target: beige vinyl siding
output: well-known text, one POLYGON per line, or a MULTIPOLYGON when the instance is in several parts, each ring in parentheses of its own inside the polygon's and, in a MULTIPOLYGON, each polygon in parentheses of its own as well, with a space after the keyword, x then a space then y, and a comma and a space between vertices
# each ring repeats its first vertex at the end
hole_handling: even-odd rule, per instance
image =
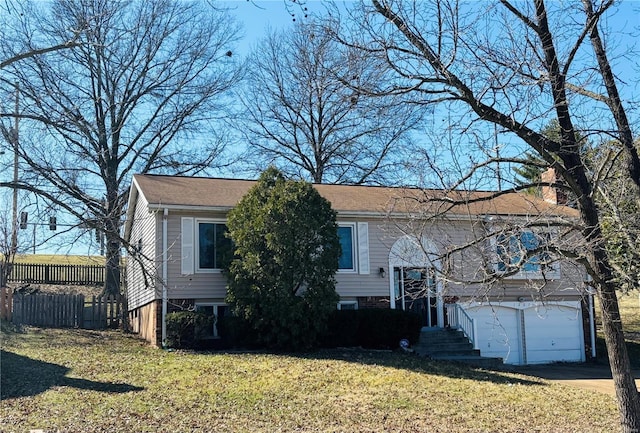
MULTIPOLYGON (((481 301, 488 299, 513 300, 524 297, 530 301, 534 296, 538 299, 555 300, 575 299, 580 296, 579 290, 584 278, 584 271, 570 261, 564 261, 559 264, 560 268, 559 278, 545 280, 540 275, 530 280, 522 278, 507 278, 490 286, 480 283, 469 283, 482 278, 486 261, 482 256, 492 252, 491 247, 488 243, 482 242, 461 252, 454 253, 451 258, 453 273, 452 278, 445 278, 441 273, 438 277, 443 287, 443 296, 457 296, 461 298, 471 298, 481 301)), ((469 244, 486 236, 481 222, 465 220, 444 220, 436 222, 394 221, 385 220, 370 225, 370 253, 372 257, 371 269, 376 275, 382 261, 388 277, 380 280, 386 282, 386 295, 389 294, 388 278, 389 274, 388 264, 389 252, 395 241, 405 235, 427 238, 436 246, 438 254, 443 254, 448 248, 469 244)))
POLYGON ((388 269, 388 252, 385 245, 380 240, 384 233, 383 228, 385 221, 380 219, 347 219, 338 217, 338 224, 343 223, 353 223, 364 222, 368 223, 368 236, 369 274, 360 274, 358 259, 360 252, 357 247, 359 243, 356 235, 354 241, 354 248, 356 248, 356 264, 357 268, 355 272, 345 271, 339 271, 336 275, 336 290, 341 298, 350 297, 375 296, 389 296, 388 269), (387 275, 384 279, 379 276, 379 268, 384 268, 387 275))
MULTIPOLYGON (((471 298, 480 302, 488 300, 514 301, 522 297, 528 300, 561 300, 574 299, 581 296, 580 291, 584 277, 584 270, 567 260, 559 262, 559 272, 549 274, 546 278, 541 274, 533 274, 527 278, 522 275, 506 278, 490 285, 479 283, 467 283, 481 279, 485 272, 485 265, 493 266, 493 261, 490 255, 495 253, 495 245, 491 245, 490 241, 485 241, 464 251, 453 255, 453 280, 445 283, 444 296, 456 296, 467 299, 471 298)), ((443 245, 463 245, 484 236, 484 228, 479 224, 468 221, 441 222, 441 233, 446 233, 443 245)))
MULTIPOLYGON (((192 217, 196 220, 210 219, 216 221, 224 221, 224 213, 199 213, 171 212, 168 218, 168 243, 169 247, 168 274, 168 288, 169 298, 211 298, 224 299, 226 292, 226 279, 220 272, 199 272, 195 270, 193 274, 187 275, 181 275, 181 217, 192 217)), ((377 237, 383 236, 383 232, 380 227, 381 220, 365 220, 368 224, 369 244, 369 274, 360 274, 358 269, 354 272, 339 272, 336 276, 337 284, 336 289, 341 297, 372 296, 389 296, 388 269, 388 251, 385 251, 385 246, 376 241, 377 237), (379 273, 380 266, 387 272, 387 278, 380 278, 379 273)), ((339 222, 363 222, 363 220, 345 220, 339 219, 339 222)), ((356 249, 359 242, 354 239, 356 249)), ((198 246, 196 241, 194 246, 198 246)), ((356 253, 356 263, 358 257, 356 253)))
POLYGON ((134 309, 146 304, 159 297, 158 282, 155 278, 161 271, 161 249, 157 246, 161 236, 161 219, 156 212, 149 212, 148 204, 140 194, 136 202, 129 242, 135 247, 141 245, 141 255, 139 260, 128 256, 127 263, 127 289, 129 309, 134 309))
MULTIPOLYGON (((167 289, 169 298, 192 299, 209 298, 224 299, 226 295, 226 279, 219 271, 207 272, 198 272, 196 262, 194 265, 194 273, 185 275, 182 274, 182 242, 181 225, 183 217, 195 218, 194 223, 201 220, 225 221, 225 215, 221 213, 201 212, 182 212, 174 211, 169 213, 168 222, 168 274, 167 289)), ((194 259, 197 246, 197 225, 194 229, 194 259)))
MULTIPOLYGON (((341 271, 336 274, 336 290, 342 299, 369 296, 389 296, 389 279, 393 270, 389 268, 389 252, 395 241, 404 235, 421 235, 433 242, 440 254, 452 245, 463 245, 481 234, 481 226, 467 221, 443 221, 417 225, 399 221, 391 221, 385 218, 339 218, 337 223, 353 223, 364 222, 368 223, 369 274, 362 274, 357 271, 341 271), (379 268, 384 268, 386 276, 381 278, 379 272, 379 268)), ((168 219, 168 298, 178 299, 224 299, 226 292, 226 278, 219 272, 197 272, 197 263, 193 274, 181 275, 182 242, 181 235, 181 219, 186 216, 195 220, 209 220, 222 222, 226 219, 224 213, 202 212, 186 212, 170 211, 168 219)), ((541 279, 530 281, 513 279, 508 279, 489 288, 481 284, 464 284, 448 281, 444 283, 444 296, 470 297, 481 300, 488 296, 493 299, 514 300, 521 296, 531 297, 531 287, 543 284, 541 279)), ((573 265, 562 263, 560 280, 551 280, 544 282, 544 287, 541 293, 550 299, 573 299, 578 293, 571 288, 579 287, 578 282, 582 279, 581 272, 573 265)), ((483 246, 453 255, 454 275, 460 280, 469 280, 481 274, 480 269, 484 266, 481 258, 483 246)), ((359 244, 354 238, 354 248, 359 244)), ((358 252, 356 252, 356 264, 358 261, 358 252)))

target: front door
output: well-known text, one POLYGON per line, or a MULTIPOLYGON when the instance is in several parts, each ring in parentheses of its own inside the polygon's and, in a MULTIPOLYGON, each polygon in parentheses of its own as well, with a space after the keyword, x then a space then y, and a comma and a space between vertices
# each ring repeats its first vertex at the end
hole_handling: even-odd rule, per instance
POLYGON ((396 308, 417 313, 422 317, 424 327, 433 327, 437 326, 437 304, 436 291, 435 270, 431 268, 403 267, 394 267, 395 302, 396 308))

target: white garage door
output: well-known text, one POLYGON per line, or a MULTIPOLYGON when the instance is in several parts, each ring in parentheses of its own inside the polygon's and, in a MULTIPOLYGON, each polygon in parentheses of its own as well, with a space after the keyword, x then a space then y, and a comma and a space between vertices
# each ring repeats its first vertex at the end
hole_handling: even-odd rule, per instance
POLYGON ((523 309, 525 327, 526 357, 526 362, 530 364, 556 362, 562 361, 569 362, 577 362, 584 361, 584 346, 581 309, 577 306, 559 305, 545 305, 534 308, 523 309))
POLYGON ((501 358, 508 364, 521 364, 522 354, 521 334, 518 311, 516 309, 506 306, 477 306, 467 310, 468 314, 475 320, 478 337, 478 341, 477 346, 480 350, 482 356, 501 358))
POLYGON ((478 346, 483 356, 503 358, 505 364, 535 364, 557 362, 577 362, 584 361, 584 347, 581 310, 579 302, 568 302, 540 305, 536 306, 530 303, 513 303, 494 305, 478 305, 464 307, 468 314, 476 321, 478 346))

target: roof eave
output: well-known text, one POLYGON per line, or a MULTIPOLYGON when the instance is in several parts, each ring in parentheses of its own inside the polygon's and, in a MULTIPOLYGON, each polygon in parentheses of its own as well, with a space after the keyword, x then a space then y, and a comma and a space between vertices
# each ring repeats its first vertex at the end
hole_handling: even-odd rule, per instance
POLYGON ((149 203, 147 207, 148 207, 149 211, 163 210, 166 209, 170 211, 189 211, 212 212, 227 212, 231 210, 234 206, 213 206, 191 205, 170 204, 156 203, 149 203))
POLYGON ((134 175, 131 185, 127 205, 127 210, 125 216, 125 224, 124 228, 123 239, 129 243, 133 220, 133 215, 134 215, 140 189, 135 177, 134 175))

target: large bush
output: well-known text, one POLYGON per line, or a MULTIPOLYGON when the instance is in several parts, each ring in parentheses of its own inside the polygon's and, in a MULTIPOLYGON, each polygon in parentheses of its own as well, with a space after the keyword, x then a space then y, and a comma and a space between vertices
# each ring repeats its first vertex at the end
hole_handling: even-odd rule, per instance
POLYGON ((228 291, 227 300, 236 315, 246 320, 259 342, 271 348, 290 349, 308 348, 317 344, 318 335, 325 330, 328 315, 333 311, 339 298, 335 290, 335 276, 341 251, 337 231, 336 215, 329 203, 308 182, 287 180, 276 168, 269 168, 261 176, 257 183, 228 215, 228 232, 235 246, 234 257, 227 270, 228 280, 228 291))

